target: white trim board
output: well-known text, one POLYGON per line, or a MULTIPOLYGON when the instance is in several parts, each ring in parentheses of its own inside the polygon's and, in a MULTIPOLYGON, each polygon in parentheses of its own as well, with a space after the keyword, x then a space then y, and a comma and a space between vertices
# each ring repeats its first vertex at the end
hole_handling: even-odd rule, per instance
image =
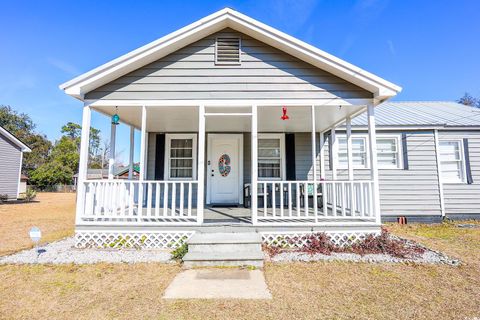
POLYGON ((374 94, 376 99, 385 100, 394 96, 401 91, 400 87, 360 68, 293 37, 229 8, 224 8, 187 26, 109 62, 71 80, 60 85, 60 88, 73 97, 83 100, 85 94, 117 78, 163 57, 185 46, 223 29, 230 28, 245 34, 287 53, 293 56, 354 84, 374 94))

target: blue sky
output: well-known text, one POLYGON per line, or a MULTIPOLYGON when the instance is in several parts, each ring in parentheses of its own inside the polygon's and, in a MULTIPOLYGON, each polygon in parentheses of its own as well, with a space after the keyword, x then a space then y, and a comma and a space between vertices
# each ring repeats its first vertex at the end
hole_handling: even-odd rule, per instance
MULTIPOLYGON (((59 138, 61 125, 69 121, 81 123, 81 102, 66 95, 57 88, 59 84, 218 10, 228 6, 322 49, 403 87, 403 92, 394 100, 455 100, 467 92, 480 97, 480 18, 480 0, 455 1, 439 0, 408 1, 369 0, 347 1, 280 0, 214 1, 42 1, 0 0, 0 104, 9 104, 17 110, 29 114, 38 125, 38 130, 53 140, 59 138)), ((121 158, 126 158, 128 150, 128 129, 121 126, 117 140, 121 158)), ((101 129, 104 138, 109 139, 109 119, 96 114, 92 121, 93 126, 101 129)))

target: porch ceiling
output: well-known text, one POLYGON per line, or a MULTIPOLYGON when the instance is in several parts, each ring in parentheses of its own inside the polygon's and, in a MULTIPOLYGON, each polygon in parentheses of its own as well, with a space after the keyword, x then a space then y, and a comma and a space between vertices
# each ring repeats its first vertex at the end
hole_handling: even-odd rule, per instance
MULTIPOLYGON (((198 108, 193 106, 184 107, 180 106, 147 107, 147 132, 191 132, 198 131, 198 108)), ((281 121, 282 106, 258 106, 258 132, 311 132, 311 106, 287 106, 287 113, 290 120, 281 121)), ((250 107, 206 107, 206 114, 220 113, 224 114, 233 113, 247 115, 227 115, 215 116, 211 115, 206 117, 206 132, 249 132, 251 127, 250 107)), ((363 110, 365 106, 326 106, 315 106, 316 126, 316 132, 328 130, 331 126, 343 120, 348 116, 354 116, 363 110)), ((140 129, 142 108, 137 106, 122 106, 117 109, 113 106, 96 106, 92 108, 108 116, 118 113, 122 122, 140 129)))

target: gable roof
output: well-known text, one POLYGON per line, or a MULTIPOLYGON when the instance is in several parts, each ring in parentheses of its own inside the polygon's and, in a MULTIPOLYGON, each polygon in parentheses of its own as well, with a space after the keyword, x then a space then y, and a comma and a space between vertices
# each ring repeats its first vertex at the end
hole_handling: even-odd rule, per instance
POLYGON ((0 126, 0 134, 8 139, 14 144, 18 146, 21 150, 23 152, 31 152, 31 149, 24 143, 6 129, 0 126))
POLYGON ((225 8, 135 50, 96 68, 60 85, 60 88, 73 97, 83 100, 85 94, 126 74, 161 58, 187 45, 225 28, 231 28, 248 35, 271 46, 275 47, 310 64, 333 74, 373 93, 377 99, 381 101, 394 96, 401 91, 400 87, 304 42, 229 8, 225 8))
MULTIPOLYGON (((377 127, 400 126, 443 127, 480 127, 480 108, 468 106, 454 102, 444 101, 413 101, 409 102, 386 102, 375 107, 375 121, 377 127)), ((367 126, 368 122, 366 113, 364 113, 351 120, 353 126, 367 126)))

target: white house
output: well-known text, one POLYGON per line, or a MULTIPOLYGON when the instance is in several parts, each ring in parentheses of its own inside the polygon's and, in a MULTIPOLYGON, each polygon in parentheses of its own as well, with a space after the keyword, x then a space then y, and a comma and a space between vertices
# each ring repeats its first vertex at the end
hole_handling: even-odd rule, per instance
MULTIPOLYGON (((96 245, 102 246, 123 236, 132 243, 149 247, 173 247, 196 232, 219 230, 246 230, 260 233, 267 242, 317 230, 327 232, 338 244, 380 230, 379 182, 376 150, 375 107, 400 92, 401 88, 351 64, 231 9, 223 9, 140 48, 124 55, 61 85, 66 93, 84 102, 76 222, 77 246, 96 245), (130 160, 133 164, 133 137, 135 128, 141 131, 140 179, 113 180, 113 158, 109 180, 86 180, 91 112, 98 112, 110 116, 118 114, 120 121, 131 127, 130 160), (368 111, 367 123, 369 173, 356 180, 353 175, 355 151, 352 147, 351 118, 368 111), (328 133, 332 151, 339 148, 336 129, 346 124, 346 177, 338 177, 339 161, 335 155, 328 167, 332 175, 326 176, 325 142, 328 133)), ((115 154, 115 125, 112 125, 112 154, 115 154)))

